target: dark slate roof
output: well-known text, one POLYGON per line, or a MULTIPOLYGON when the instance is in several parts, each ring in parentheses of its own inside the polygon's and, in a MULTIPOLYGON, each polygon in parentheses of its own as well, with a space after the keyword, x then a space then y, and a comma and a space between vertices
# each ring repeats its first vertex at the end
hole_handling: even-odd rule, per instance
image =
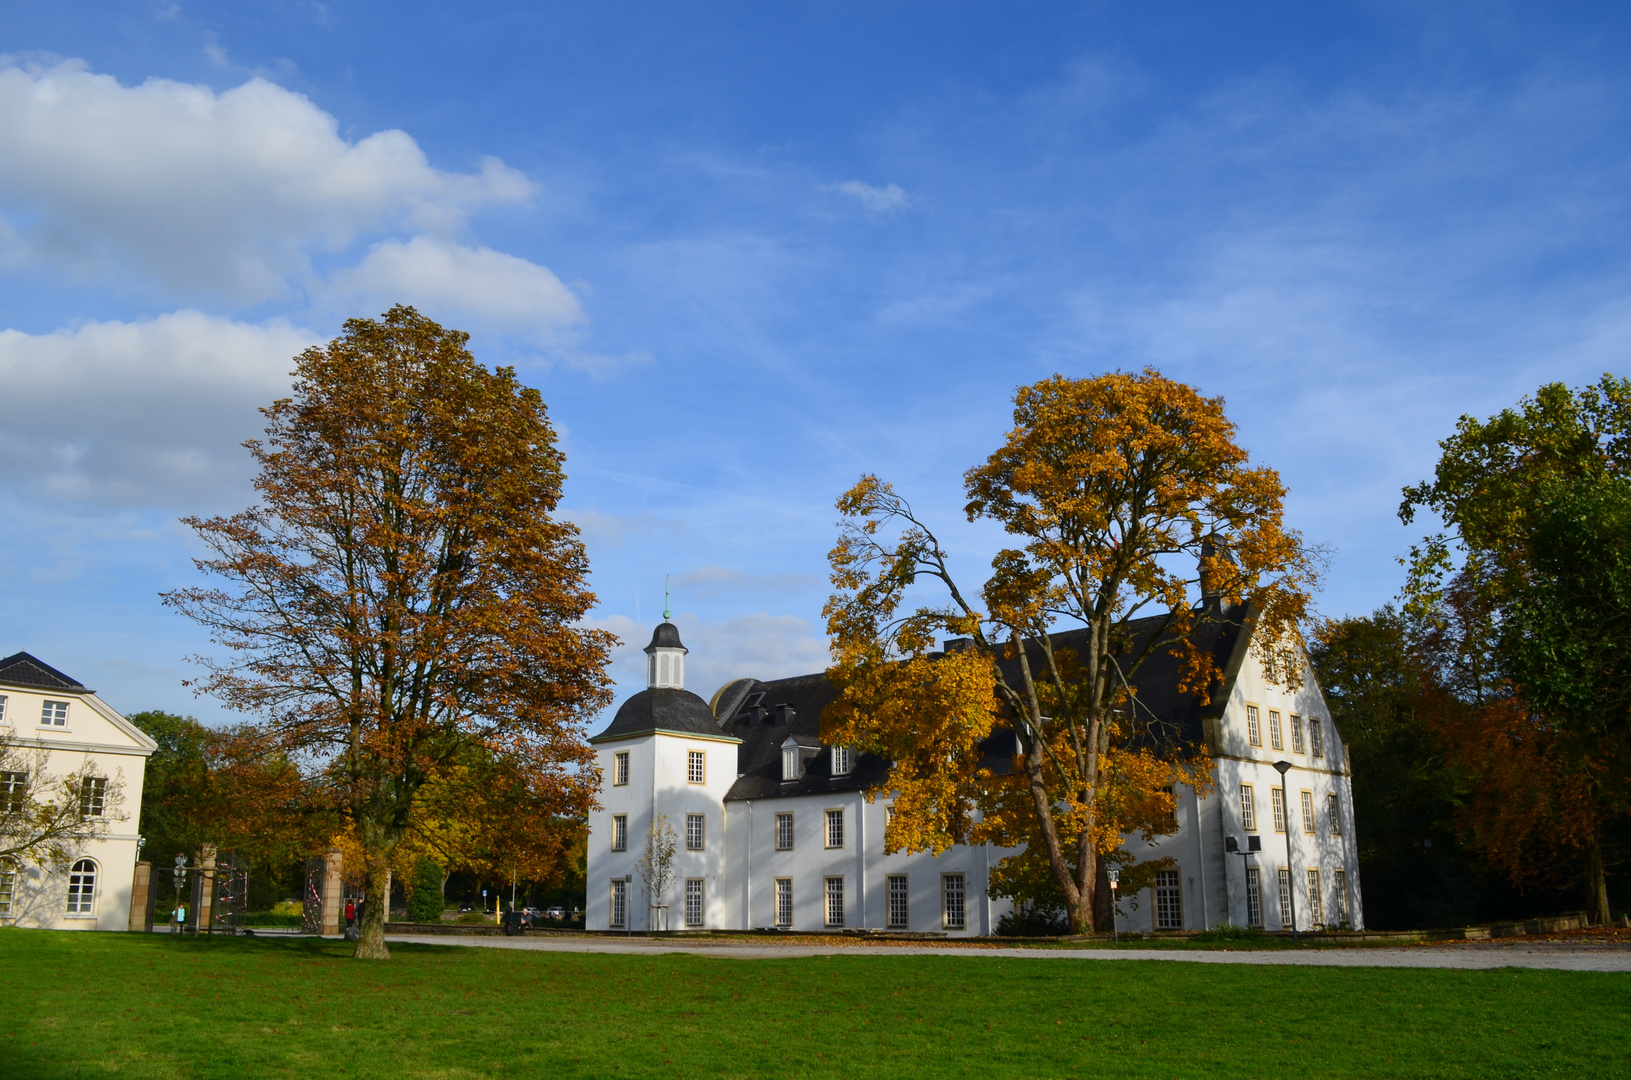
POLYGON ((20 652, 0 660, 0 683, 44 689, 86 692, 86 688, 82 683, 44 663, 26 652, 20 652))
POLYGON ((652 688, 633 695, 623 703, 606 729, 590 739, 590 743, 659 732, 706 735, 716 738, 729 736, 715 720, 707 702, 692 692, 673 688, 652 688))
POLYGON ((651 643, 642 651, 649 653, 658 648, 676 648, 688 651, 683 645, 680 639, 677 628, 672 623, 665 621, 656 626, 651 643))
MULTIPOLYGON (((805 776, 796 782, 781 781, 781 746, 790 734, 802 745, 819 746, 820 714, 837 693, 823 673, 766 682, 755 681, 744 695, 735 683, 719 696, 719 705, 736 698, 743 705, 722 724, 725 731, 742 739, 738 761, 739 778, 727 794, 726 800, 758 799, 833 791, 853 791, 876 786, 887 776, 887 763, 871 755, 858 755, 848 776, 832 776, 830 747, 824 747, 807 762, 805 776)), ((1211 689, 1210 701, 1203 706, 1197 693, 1178 693, 1180 662, 1170 651, 1158 650, 1144 661, 1132 681, 1138 697, 1140 718, 1145 721, 1143 741, 1152 742, 1173 740, 1204 747, 1208 742, 1207 721, 1221 714, 1249 641, 1250 614, 1245 608, 1214 610, 1193 637, 1195 644, 1211 653, 1223 676, 1211 689)), ((982 743, 982 766, 1004 772, 1020 749, 1014 731, 1000 728, 982 743)), ((1088 631, 1075 629, 1052 636, 1055 652, 1086 645, 1088 631)), ((1143 645, 1165 622, 1159 617, 1132 622, 1136 645, 1143 645)), ((1018 659, 1003 661, 1006 674, 1017 679, 1018 659)), ((1033 674, 1042 671, 1040 650, 1033 652, 1033 674)))

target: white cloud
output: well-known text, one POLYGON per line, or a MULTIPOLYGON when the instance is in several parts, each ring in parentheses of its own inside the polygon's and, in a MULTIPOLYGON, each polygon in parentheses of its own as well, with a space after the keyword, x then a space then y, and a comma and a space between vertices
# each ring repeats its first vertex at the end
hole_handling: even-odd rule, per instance
POLYGON ((207 86, 155 79, 128 88, 71 60, 49 68, 0 66, 0 208, 29 256, 86 272, 133 268, 173 289, 214 291, 245 301, 279 296, 292 276, 306 273, 311 251, 342 249, 367 232, 397 226, 444 234, 460 227, 468 210, 487 203, 524 201, 535 185, 496 159, 486 158, 476 173, 448 173, 432 167, 415 141, 401 130, 381 131, 353 143, 339 136, 337 120, 307 98, 258 77, 219 94, 207 86))
POLYGON ((903 209, 912 202, 906 191, 894 182, 881 187, 854 180, 824 186, 821 190, 834 192, 854 199, 870 211, 884 213, 903 209))
POLYGON ((281 322, 255 325, 184 311, 137 322, 99 322, 42 335, 0 330, 0 474, 12 486, 35 496, 116 503, 198 507, 251 502, 249 457, 237 444, 262 430, 257 408, 288 392, 296 354, 319 340, 313 332, 281 322))
POLYGON ((383 309, 394 303, 409 303, 439 321, 473 320, 479 326, 541 342, 557 340, 561 331, 581 324, 586 318, 577 296, 550 270, 521 258, 484 247, 472 247, 419 236, 405 242, 386 241, 375 244, 359 264, 336 274, 331 281, 335 298, 371 303, 383 309))

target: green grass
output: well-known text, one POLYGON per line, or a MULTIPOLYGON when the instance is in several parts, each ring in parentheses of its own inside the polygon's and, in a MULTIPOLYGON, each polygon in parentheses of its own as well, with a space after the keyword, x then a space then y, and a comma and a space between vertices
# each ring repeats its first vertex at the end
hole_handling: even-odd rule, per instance
POLYGON ((0 929, 0 1074, 9 1080, 96 1075, 139 1077, 823 1077, 1386 1077, 1631 1076, 1631 975, 1597 973, 1236 966, 1157 961, 1084 961, 969 956, 838 955, 779 960, 543 953, 453 946, 396 946, 390 963, 352 961, 344 944, 294 940, 180 940, 164 936, 25 931, 0 929))

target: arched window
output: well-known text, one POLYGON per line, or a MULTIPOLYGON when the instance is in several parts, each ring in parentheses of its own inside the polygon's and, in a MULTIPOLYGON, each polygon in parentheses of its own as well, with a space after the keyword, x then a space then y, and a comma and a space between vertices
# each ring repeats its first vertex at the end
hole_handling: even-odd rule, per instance
POLYGON ((96 863, 89 859, 79 859, 71 868, 69 882, 66 913, 71 916, 89 916, 94 914, 98 869, 96 863))

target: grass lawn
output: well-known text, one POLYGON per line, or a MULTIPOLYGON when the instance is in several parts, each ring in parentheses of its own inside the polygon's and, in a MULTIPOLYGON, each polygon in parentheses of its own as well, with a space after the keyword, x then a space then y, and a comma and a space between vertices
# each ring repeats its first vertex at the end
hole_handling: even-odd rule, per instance
POLYGON ((1110 962, 939 956, 839 955, 776 961, 545 953, 452 946, 395 946, 387 964, 351 961, 346 945, 298 940, 217 940, 0 929, 0 1077, 10 1080, 96 1075, 128 1077, 871 1077, 1400 1077, 1631 1076, 1631 975, 1506 969, 1494 971, 1286 968, 1145 961, 1110 962))

